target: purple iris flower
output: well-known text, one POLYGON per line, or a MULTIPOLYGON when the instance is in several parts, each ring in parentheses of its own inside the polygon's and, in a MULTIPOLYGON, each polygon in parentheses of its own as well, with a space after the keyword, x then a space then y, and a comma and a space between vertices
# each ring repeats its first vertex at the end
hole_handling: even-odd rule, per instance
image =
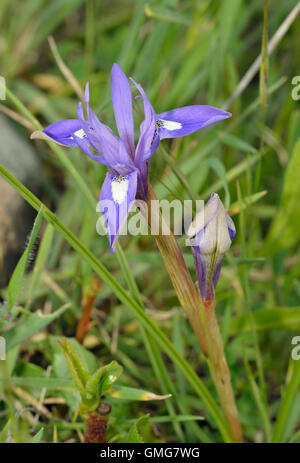
POLYGON ((224 254, 228 251, 236 234, 234 223, 227 213, 219 197, 216 193, 212 193, 211 197, 204 207, 199 212, 188 230, 188 234, 192 247, 199 287, 202 299, 208 302, 213 296, 216 285, 219 277, 224 254))
POLYGON ((140 134, 138 142, 135 148, 131 89, 129 81, 119 65, 115 63, 112 68, 111 75, 111 94, 115 118, 119 136, 114 135, 110 129, 99 120, 89 105, 89 85, 86 85, 85 95, 86 119, 82 103, 78 103, 77 114, 78 118, 60 121, 52 124, 41 132, 37 131, 32 134, 31 138, 49 139, 65 146, 77 146, 92 159, 106 166, 109 170, 105 177, 100 196, 100 210, 104 215, 111 249, 113 250, 120 230, 136 197, 140 199, 145 199, 147 194, 148 172, 149 159, 156 150, 161 140, 165 138, 173 138, 185 136, 229 117, 232 115, 217 108, 203 105, 187 106, 162 113, 156 114, 143 89, 132 78, 131 80, 139 92, 144 104, 144 120, 140 126, 140 134))

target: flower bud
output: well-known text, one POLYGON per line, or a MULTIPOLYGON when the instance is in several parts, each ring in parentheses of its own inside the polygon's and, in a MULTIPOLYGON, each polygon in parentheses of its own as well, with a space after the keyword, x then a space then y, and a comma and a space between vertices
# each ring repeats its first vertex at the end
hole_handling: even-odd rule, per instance
POLYGON ((229 249, 236 234, 234 223, 227 213, 217 193, 213 193, 207 203, 199 212, 190 226, 187 234, 191 244, 197 273, 199 289, 202 297, 205 302, 212 298, 219 276, 221 268, 223 256, 229 249))

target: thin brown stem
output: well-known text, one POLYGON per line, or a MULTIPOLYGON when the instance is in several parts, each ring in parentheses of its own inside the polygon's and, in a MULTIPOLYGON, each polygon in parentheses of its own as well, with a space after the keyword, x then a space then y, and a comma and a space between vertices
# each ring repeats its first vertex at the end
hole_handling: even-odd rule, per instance
POLYGON ((106 403, 102 403, 96 412, 90 414, 89 418, 87 420, 87 425, 84 443, 106 443, 106 437, 107 423, 109 415, 111 411, 111 406, 106 403))
POLYGON ((100 283, 99 278, 93 277, 92 285, 89 289, 88 295, 83 299, 82 304, 82 314, 77 326, 76 334, 76 338, 79 343, 82 343, 87 332, 90 327, 90 318, 94 303, 99 289, 100 283))
POLYGON ((202 303, 198 292, 192 280, 186 265, 180 248, 175 237, 171 231, 167 226, 163 218, 157 205, 158 200, 152 187, 149 183, 147 197, 147 208, 141 207, 141 211, 148 223, 150 229, 155 231, 154 237, 163 258, 174 288, 180 303, 182 306, 196 335, 199 343, 204 354, 207 355, 207 349, 205 335, 201 318, 202 314, 199 308, 202 303), (154 213, 151 213, 153 207, 155 207, 154 213))

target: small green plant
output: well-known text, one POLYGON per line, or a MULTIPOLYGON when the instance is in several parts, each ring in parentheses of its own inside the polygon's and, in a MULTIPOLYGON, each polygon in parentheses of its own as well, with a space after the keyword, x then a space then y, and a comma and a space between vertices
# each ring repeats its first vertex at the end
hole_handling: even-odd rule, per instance
MULTIPOLYGON (((85 442, 94 443, 100 443, 106 441, 107 420, 111 411, 111 406, 103 400, 111 397, 120 400, 142 400, 163 399, 171 397, 172 395, 160 396, 138 389, 124 387, 115 385, 122 374, 123 370, 122 366, 115 361, 105 366, 99 367, 92 375, 83 365, 83 364, 71 343, 66 338, 62 338, 58 341, 62 349, 68 365, 69 370, 75 385, 76 389, 80 394, 79 413, 86 424, 85 442)), ((137 432, 140 427, 139 421, 129 432, 130 442, 142 442, 142 432, 137 432)), ((148 422, 149 416, 146 416, 143 421, 148 422)))

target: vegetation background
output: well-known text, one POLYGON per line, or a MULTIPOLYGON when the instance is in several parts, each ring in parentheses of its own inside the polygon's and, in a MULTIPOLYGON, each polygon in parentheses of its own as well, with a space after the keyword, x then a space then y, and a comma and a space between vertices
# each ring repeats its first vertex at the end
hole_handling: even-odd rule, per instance
MULTIPOLYGON (((300 74, 299 19, 295 13, 291 26, 282 33, 275 49, 235 99, 228 102, 244 75, 261 52, 264 26, 264 2, 260 0, 198 0, 131 1, 127 0, 2 0, 0 7, 0 74, 5 77, 9 94, 0 107, 23 138, 27 141, 38 119, 43 126, 58 120, 74 117, 78 99, 61 61, 84 88, 85 82, 90 81, 91 106, 104 122, 114 125, 109 86, 111 66, 116 60, 128 75, 141 83, 157 112, 191 104, 206 104, 229 109, 233 115, 231 119, 209 129, 182 139, 164 142, 151 161, 150 178, 159 199, 207 199, 212 191, 218 192, 233 218, 237 229, 237 236, 225 261, 217 290, 217 309, 245 441, 300 442, 300 363, 291 358, 293 336, 300 335, 299 231, 300 227, 300 102, 292 98, 292 78, 300 74), (260 85, 260 71, 267 79, 267 86, 260 85), (54 36, 51 50, 47 36, 54 36)), ((52 220, 36 224, 25 251, 22 264, 9 287, 2 289, 1 334, 7 341, 7 359, 0 362, 0 441, 33 442, 79 442, 83 440, 84 425, 77 413, 80 396, 73 386, 62 351, 56 341, 60 337, 78 338, 72 343, 91 372, 115 359, 124 369, 118 384, 160 395, 172 393, 169 399, 145 401, 142 393, 119 400, 109 395, 106 399, 112 406, 107 435, 111 442, 145 441, 150 442, 219 442, 224 439, 203 398, 196 393, 183 368, 149 332, 156 349, 145 342, 144 329, 150 319, 185 359, 217 401, 216 394, 205 360, 175 295, 152 236, 128 236, 121 239, 122 252, 111 255, 106 237, 97 236, 95 224, 99 216, 94 210, 105 173, 105 167, 91 161, 76 149, 64 151, 36 141, 36 150, 43 167, 38 196, 109 271, 107 279, 98 277, 91 257, 84 259, 82 251, 72 249, 72 239, 52 220), (126 304, 111 281, 116 281, 145 307, 145 320, 126 304), (78 324, 88 304, 91 308, 91 325, 81 340, 78 334, 78 324)), ((268 34, 270 39, 297 5, 295 0, 269 0, 268 34)), ((191 253, 180 239, 188 267, 196 280, 191 253)), ((142 117, 142 107, 138 99, 134 105, 137 118, 142 117)))

